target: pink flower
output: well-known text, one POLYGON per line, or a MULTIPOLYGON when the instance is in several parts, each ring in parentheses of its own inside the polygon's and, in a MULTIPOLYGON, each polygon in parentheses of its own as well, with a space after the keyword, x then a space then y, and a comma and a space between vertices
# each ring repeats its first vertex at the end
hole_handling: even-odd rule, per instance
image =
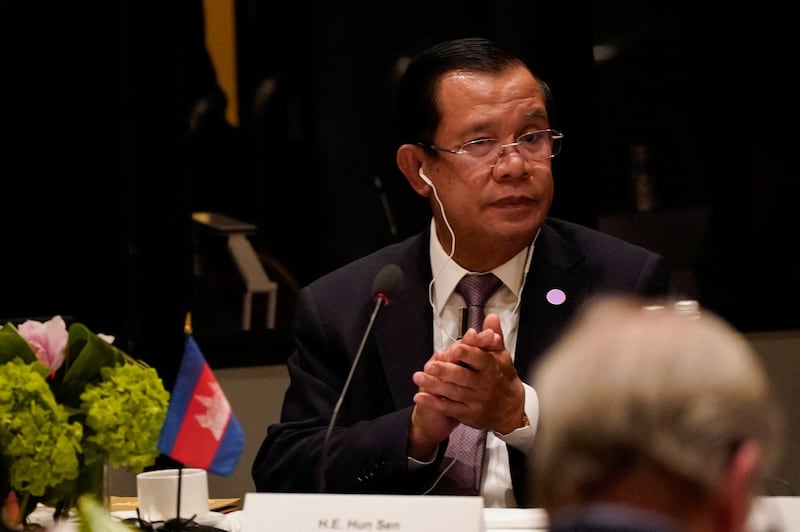
POLYGON ((40 363, 49 369, 52 376, 62 364, 65 357, 68 335, 65 322, 60 316, 56 316, 44 323, 29 319, 18 327, 19 334, 30 344, 40 363))

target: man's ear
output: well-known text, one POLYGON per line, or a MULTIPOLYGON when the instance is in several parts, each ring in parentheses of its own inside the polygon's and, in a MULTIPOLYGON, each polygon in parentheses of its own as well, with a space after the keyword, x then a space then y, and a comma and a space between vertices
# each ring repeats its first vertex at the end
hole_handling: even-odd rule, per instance
POLYGON ((719 518, 724 530, 737 531, 745 531, 754 497, 756 494, 757 484, 761 470, 763 450, 759 443, 752 441, 744 441, 735 451, 725 471, 720 496, 721 505, 719 518))
POLYGON ((396 164, 414 190, 420 195, 426 197, 430 196, 432 189, 420 176, 420 170, 422 167, 422 147, 411 144, 404 144, 399 147, 396 154, 396 164))

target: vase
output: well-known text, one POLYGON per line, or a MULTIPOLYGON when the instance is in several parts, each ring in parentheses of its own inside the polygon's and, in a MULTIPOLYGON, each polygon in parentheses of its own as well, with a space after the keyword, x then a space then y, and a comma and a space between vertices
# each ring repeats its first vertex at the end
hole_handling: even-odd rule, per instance
POLYGON ((79 484, 79 489, 78 496, 85 495, 89 495, 105 508, 110 508, 110 500, 108 487, 109 485, 109 469, 107 461, 99 459, 90 464, 86 464, 82 472, 84 476, 82 484, 79 484))
POLYGON ((80 471, 76 484, 76 489, 67 509, 71 510, 75 508, 79 497, 86 495, 90 496, 98 503, 106 508, 110 508, 110 500, 108 490, 108 486, 109 472, 107 462, 100 458, 90 461, 86 461, 80 471))
POLYGON ((56 522, 74 517, 78 501, 81 496, 89 496, 106 509, 110 508, 110 499, 108 491, 108 484, 109 474, 107 462, 100 458, 92 460, 85 460, 80 469, 77 478, 64 486, 59 490, 55 490, 51 495, 53 499, 53 521, 56 522))

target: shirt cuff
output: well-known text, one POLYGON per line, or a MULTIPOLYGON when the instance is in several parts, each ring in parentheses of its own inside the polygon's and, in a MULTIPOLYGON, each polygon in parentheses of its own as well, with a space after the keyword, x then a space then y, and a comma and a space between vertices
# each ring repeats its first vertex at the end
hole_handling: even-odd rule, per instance
POLYGON ((503 434, 493 431, 494 435, 509 445, 528 455, 532 448, 538 422, 538 414, 539 410, 538 397, 535 390, 530 385, 523 383, 525 395, 524 412, 528 419, 529 425, 518 428, 507 434, 503 434))
POLYGON ((439 448, 439 446, 434 450, 429 457, 427 457, 423 460, 419 460, 412 457, 407 457, 408 469, 409 471, 414 472, 419 470, 426 466, 430 465, 435 461, 439 448))

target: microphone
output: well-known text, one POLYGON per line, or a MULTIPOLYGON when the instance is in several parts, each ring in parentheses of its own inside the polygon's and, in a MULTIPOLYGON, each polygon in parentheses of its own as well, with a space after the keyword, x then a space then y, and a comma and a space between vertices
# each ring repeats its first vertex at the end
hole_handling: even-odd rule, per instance
POLYGON ((318 486, 320 494, 326 491, 326 483, 325 474, 327 466, 330 439, 338 414, 363 351, 367 339, 370 333, 379 310, 384 306, 388 305, 393 298, 402 290, 404 278, 402 270, 396 264, 387 264, 377 274, 373 283, 372 293, 375 304, 373 311, 349 371, 348 375, 332 412, 328 426, 325 433, 318 468, 318 486))

